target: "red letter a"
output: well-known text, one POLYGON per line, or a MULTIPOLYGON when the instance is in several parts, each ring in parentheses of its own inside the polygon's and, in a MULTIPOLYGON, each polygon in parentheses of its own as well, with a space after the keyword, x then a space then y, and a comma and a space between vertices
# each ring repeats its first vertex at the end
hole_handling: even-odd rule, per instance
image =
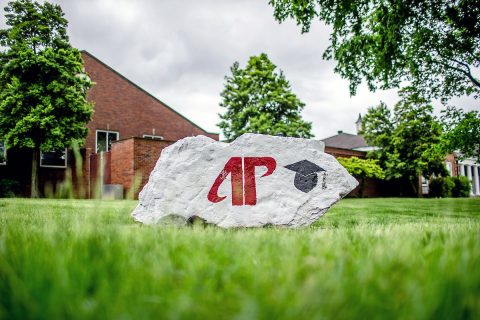
POLYGON ((214 203, 220 202, 226 198, 226 196, 220 197, 218 195, 218 190, 220 186, 227 176, 231 174, 232 203, 232 205, 237 206, 243 205, 243 184, 242 161, 242 157, 232 157, 225 165, 224 169, 220 173, 217 177, 208 194, 208 200, 214 203))

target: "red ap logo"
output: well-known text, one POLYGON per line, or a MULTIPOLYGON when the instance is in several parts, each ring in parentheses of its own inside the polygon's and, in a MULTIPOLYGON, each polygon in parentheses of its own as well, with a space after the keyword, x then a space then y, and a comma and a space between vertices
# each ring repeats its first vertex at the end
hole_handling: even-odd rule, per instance
POLYGON ((268 170, 261 176, 264 177, 272 174, 276 168, 276 162, 274 158, 270 157, 232 157, 225 165, 223 169, 217 177, 212 186, 208 194, 208 200, 214 203, 222 201, 226 198, 226 196, 220 197, 218 194, 218 190, 220 186, 229 174, 231 175, 231 183, 232 205, 236 206, 247 205, 256 205, 257 198, 256 193, 255 167, 261 166, 265 166, 268 170))

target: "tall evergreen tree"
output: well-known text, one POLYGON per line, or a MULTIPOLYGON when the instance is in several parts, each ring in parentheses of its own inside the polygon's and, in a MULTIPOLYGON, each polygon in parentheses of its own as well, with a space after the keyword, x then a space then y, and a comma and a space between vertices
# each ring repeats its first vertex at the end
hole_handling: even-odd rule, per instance
POLYGON ((222 100, 220 106, 226 109, 225 113, 220 115, 221 121, 218 125, 222 129, 226 139, 231 141, 244 133, 257 133, 308 138, 313 137, 311 130, 311 123, 302 120, 300 113, 304 105, 291 90, 291 88, 282 71, 277 71, 277 67, 271 62, 266 54, 262 53, 258 56, 252 56, 244 69, 240 68, 239 62, 235 62, 231 68, 231 75, 225 77, 226 81, 225 87, 221 94, 222 100))
POLYGON ((29 0, 10 1, 5 9, 7 29, 0 30, 0 43, 2 47, 0 54, 0 138, 5 141, 7 147, 32 148, 31 197, 38 197, 38 163, 40 150, 45 151, 61 150, 75 143, 82 143, 87 134, 85 124, 89 122, 93 112, 91 104, 86 101, 86 93, 91 84, 90 79, 84 74, 81 53, 70 45, 67 33, 67 22, 60 6, 44 2, 43 4, 29 0))

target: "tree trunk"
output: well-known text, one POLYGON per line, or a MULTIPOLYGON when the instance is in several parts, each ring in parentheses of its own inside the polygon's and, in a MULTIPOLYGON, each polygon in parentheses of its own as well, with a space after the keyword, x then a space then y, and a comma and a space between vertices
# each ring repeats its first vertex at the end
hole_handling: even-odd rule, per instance
POLYGON ((38 181, 38 168, 39 150, 38 148, 34 148, 32 154, 32 160, 31 181, 31 198, 38 198, 39 196, 38 181))
POLYGON ((415 182, 415 178, 412 179, 412 178, 409 179, 412 189, 414 193, 417 197, 420 197, 420 192, 418 186, 418 176, 415 182))

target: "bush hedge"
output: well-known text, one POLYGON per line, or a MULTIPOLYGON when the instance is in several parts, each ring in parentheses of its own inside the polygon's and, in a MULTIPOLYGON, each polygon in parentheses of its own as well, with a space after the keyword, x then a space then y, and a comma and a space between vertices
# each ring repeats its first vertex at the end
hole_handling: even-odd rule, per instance
POLYGON ((14 197, 20 193, 20 184, 18 181, 10 179, 0 179, 0 197, 14 197))
POLYGON ((440 177, 431 179, 429 185, 429 197, 439 197, 443 198, 448 197, 469 197, 471 189, 471 184, 467 177, 462 176, 460 177, 440 177))
POLYGON ((471 184, 467 177, 463 176, 459 176, 461 177, 453 177, 454 186, 452 190, 452 197, 469 197, 470 195, 472 185, 471 184))

